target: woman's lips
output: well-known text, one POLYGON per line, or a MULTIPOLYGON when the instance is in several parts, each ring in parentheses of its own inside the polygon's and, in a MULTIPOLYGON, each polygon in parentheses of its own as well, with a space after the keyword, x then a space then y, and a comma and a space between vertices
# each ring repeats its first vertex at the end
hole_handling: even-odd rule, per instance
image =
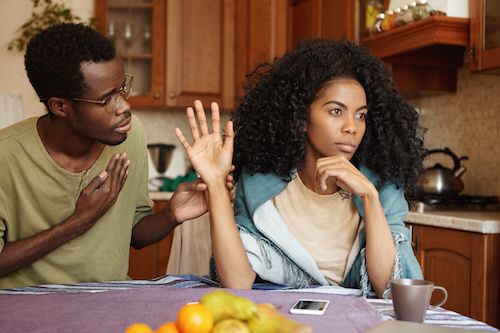
POLYGON ((356 146, 352 144, 348 143, 337 143, 335 144, 340 151, 346 153, 351 153, 355 152, 356 148, 356 146))

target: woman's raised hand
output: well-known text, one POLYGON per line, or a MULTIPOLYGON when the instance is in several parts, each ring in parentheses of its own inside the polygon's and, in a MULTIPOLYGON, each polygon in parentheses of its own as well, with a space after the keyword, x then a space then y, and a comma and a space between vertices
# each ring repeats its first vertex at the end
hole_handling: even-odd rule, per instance
POLYGON ((217 181, 225 181, 227 176, 231 172, 232 164, 234 134, 232 121, 228 121, 224 130, 224 139, 221 134, 219 107, 217 103, 211 102, 212 120, 212 133, 210 133, 204 110, 201 101, 195 99, 194 106, 194 110, 191 106, 186 109, 186 113, 194 142, 191 146, 180 129, 176 127, 175 132, 178 138, 185 150, 195 171, 199 174, 205 184, 208 184, 217 181))

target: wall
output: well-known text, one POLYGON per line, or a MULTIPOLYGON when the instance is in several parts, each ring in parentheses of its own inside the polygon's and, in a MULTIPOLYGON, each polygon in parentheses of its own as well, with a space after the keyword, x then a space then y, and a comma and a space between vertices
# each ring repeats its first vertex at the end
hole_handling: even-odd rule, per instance
MULTIPOLYGON (((24 53, 16 51, 7 51, 7 45, 14 36, 17 36, 17 31, 20 26, 30 18, 32 10, 32 2, 27 0, 2 0, 0 3, 0 20, 1 24, 0 35, 0 71, 1 75, 0 82, 0 92, 7 92, 21 95, 24 113, 25 117, 42 114, 45 112, 44 107, 39 101, 26 75, 24 67, 24 53)), ((93 15, 93 0, 65 0, 63 2, 70 6, 75 14, 79 16, 85 21, 89 17, 93 15)))
MULTIPOLYGON (((159 110, 133 110, 134 114, 138 116, 146 129, 146 141, 149 143, 162 143, 162 142, 175 144, 181 146, 174 132, 176 127, 180 128, 189 142, 191 139, 191 135, 184 108, 177 108, 179 109, 159 110)), ((223 113, 221 116, 221 127, 225 126, 226 121, 230 118, 230 113, 223 113)), ((210 111, 207 109, 207 117, 210 117, 210 111)), ((209 107, 206 104, 205 107, 209 107)))
MULTIPOLYGON (((421 125, 428 128, 425 139, 426 146, 431 149, 448 147, 460 157, 466 155, 470 160, 462 162, 468 169, 462 177, 465 186, 464 193, 475 195, 500 195, 500 76, 472 73, 464 66, 459 72, 457 93, 436 97, 423 98, 412 102, 421 111, 421 125)), ((440 153, 441 156, 432 155, 425 165, 432 165, 436 162, 452 167, 451 159, 440 153)))

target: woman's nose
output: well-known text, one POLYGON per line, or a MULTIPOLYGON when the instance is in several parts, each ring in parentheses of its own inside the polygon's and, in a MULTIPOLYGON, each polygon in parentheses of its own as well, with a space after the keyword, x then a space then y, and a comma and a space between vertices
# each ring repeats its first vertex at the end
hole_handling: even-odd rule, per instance
POLYGON ((355 119, 354 119, 351 117, 345 117, 342 126, 342 132, 345 133, 353 134, 356 133, 356 128, 355 119))

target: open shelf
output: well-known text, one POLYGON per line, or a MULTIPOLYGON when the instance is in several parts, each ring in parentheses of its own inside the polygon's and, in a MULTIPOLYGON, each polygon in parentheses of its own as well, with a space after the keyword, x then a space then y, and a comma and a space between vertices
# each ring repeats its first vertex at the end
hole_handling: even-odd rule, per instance
POLYGON ((467 47, 469 40, 469 19, 448 17, 444 16, 434 16, 415 22, 375 35, 362 39, 361 44, 371 49, 374 54, 383 59, 392 56, 435 45, 445 45, 467 47))
POLYGON ((456 91, 457 69, 463 66, 464 53, 469 44, 469 19, 440 16, 432 16, 420 21, 414 22, 361 40, 361 44, 371 50, 374 55, 380 58, 385 62, 392 72, 395 83, 403 94, 408 97, 415 97, 456 91))

